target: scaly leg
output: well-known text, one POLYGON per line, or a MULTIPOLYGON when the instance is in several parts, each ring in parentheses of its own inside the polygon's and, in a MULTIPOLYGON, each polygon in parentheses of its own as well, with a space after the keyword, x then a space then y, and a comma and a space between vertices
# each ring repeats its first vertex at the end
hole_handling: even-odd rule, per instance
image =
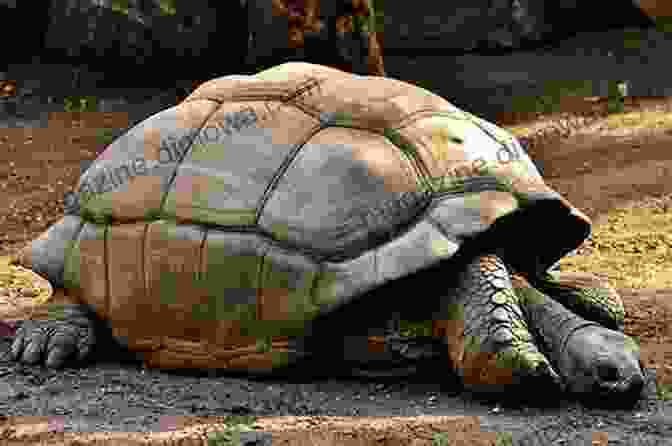
POLYGON ((448 346, 449 356, 465 387, 475 392, 491 394, 507 392, 522 393, 555 391, 561 388, 561 380, 549 361, 539 350, 535 344, 517 295, 512 285, 508 271, 503 261, 493 254, 474 257, 460 274, 457 288, 442 300, 440 313, 433 316, 433 335, 441 337, 448 346))

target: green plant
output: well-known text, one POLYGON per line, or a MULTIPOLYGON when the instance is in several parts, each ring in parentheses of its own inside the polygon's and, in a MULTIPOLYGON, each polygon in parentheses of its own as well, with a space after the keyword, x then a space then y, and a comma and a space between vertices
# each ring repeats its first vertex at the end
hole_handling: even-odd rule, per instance
POLYGON ((98 139, 99 144, 106 147, 110 144, 115 140, 117 136, 117 131, 114 129, 108 128, 104 128, 99 130, 98 139))
MULTIPOLYGON (((452 443, 449 438, 448 433, 445 432, 433 433, 432 446, 450 446, 452 443)), ((498 432, 496 435, 495 446, 513 446, 513 437, 511 433, 505 432, 498 432)))
POLYGON ((672 17, 668 16, 664 16, 662 17, 657 17, 655 20, 655 25, 656 29, 662 32, 672 32, 672 17))
POLYGON ((384 15, 383 0, 372 0, 373 7, 375 15, 375 29, 374 31, 378 32, 383 31, 384 15))
POLYGON ((250 415, 229 415, 231 416, 226 416, 224 422, 228 426, 224 429, 216 432, 209 433, 207 437, 207 446, 237 446, 241 444, 240 435, 243 432, 248 432, 252 430, 251 426, 257 418, 250 415))
POLYGON ((176 13, 176 5, 175 7, 176 0, 159 0, 159 7, 162 12, 167 15, 175 15, 176 13))
POLYGON ((639 49, 642 43, 643 33, 640 29, 624 29, 623 32, 623 44, 625 49, 639 49))
POLYGON ((414 337, 425 336, 431 336, 431 321, 415 322, 401 319, 400 322, 400 334, 404 336, 414 337))
POLYGON ((251 429, 243 424, 238 426, 232 426, 220 431, 209 433, 207 437, 207 446, 237 446, 241 444, 240 436, 241 432, 250 431, 251 429))
POLYGON ((118 12, 125 14, 128 14, 130 4, 129 0, 113 0, 110 6, 113 11, 118 12))
POLYGON ((511 105, 512 111, 523 112, 552 113, 558 111, 561 98, 570 96, 579 97, 593 96, 593 86, 591 80, 549 80, 543 83, 543 89, 541 95, 527 96, 518 96, 513 98, 511 105))
MULTIPOLYGON (((176 5, 175 7, 176 0, 158 0, 158 6, 161 12, 166 15, 176 15, 176 5)), ((130 0, 112 0, 110 7, 113 11, 128 15, 130 7, 130 0)))
POLYGON ((257 419, 257 417, 253 415, 227 415, 224 419, 224 423, 230 426, 241 425, 251 425, 255 423, 257 419))
POLYGON ((498 432, 496 438, 495 445, 498 446, 512 446, 513 444, 513 437, 511 433, 507 432, 498 432))
POLYGON ((672 384, 667 384, 656 382, 656 394, 658 399, 664 401, 672 400, 672 384))
POLYGON ((432 446, 448 446, 450 445, 449 441, 448 434, 444 432, 439 432, 441 433, 434 433, 433 435, 432 442, 432 446))
MULTIPOLYGON (((533 96, 522 96, 514 97, 511 105, 513 111, 522 112, 534 112, 546 114, 556 112, 560 110, 560 104, 563 97, 586 97, 594 95, 593 83, 589 80, 552 80, 544 82, 542 94, 533 96)), ((628 94, 628 81, 622 80, 609 81, 607 96, 607 109, 609 113, 619 113, 624 111, 624 104, 623 100, 628 94)))
POLYGON ((627 81, 610 81, 609 86, 607 100, 607 109, 609 113, 618 113, 623 112, 624 108, 623 98, 627 95, 627 81))
POLYGON ((80 97, 76 96, 69 96, 64 98, 64 110, 67 112, 76 112, 95 111, 97 108, 97 104, 98 100, 92 96, 84 96, 80 97))

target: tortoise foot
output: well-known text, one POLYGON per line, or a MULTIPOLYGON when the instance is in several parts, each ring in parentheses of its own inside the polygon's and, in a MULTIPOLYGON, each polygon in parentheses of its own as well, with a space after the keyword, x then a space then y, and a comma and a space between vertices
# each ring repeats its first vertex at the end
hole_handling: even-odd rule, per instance
POLYGON ((465 387, 475 393, 498 394, 506 393, 515 394, 528 393, 532 391, 544 393, 561 390, 561 379, 547 358, 539 351, 530 332, 517 295, 513 289, 508 270, 502 261, 495 255, 483 255, 473 259, 460 275, 458 284, 450 298, 442 300, 440 314, 434 320, 434 336, 442 337, 448 346, 449 356, 465 387))
POLYGON ((54 309, 51 315, 54 319, 42 320, 28 320, 23 322, 17 331, 11 347, 11 356, 16 361, 28 364, 36 364, 42 362, 49 368, 60 368, 69 360, 82 360, 88 357, 92 350, 96 340, 94 325, 94 321, 87 312, 85 308, 79 305, 58 305, 58 309, 54 309))

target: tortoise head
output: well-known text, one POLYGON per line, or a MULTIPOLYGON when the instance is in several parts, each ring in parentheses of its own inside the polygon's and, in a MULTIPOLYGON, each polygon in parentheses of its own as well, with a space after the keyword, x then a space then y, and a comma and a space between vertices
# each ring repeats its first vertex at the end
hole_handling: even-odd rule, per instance
POLYGON ((618 294, 601 279, 583 274, 569 273, 565 278, 561 274, 552 279, 549 273, 537 278, 537 284, 515 273, 513 279, 529 323, 540 346, 546 352, 563 379, 565 390, 587 403, 631 406, 640 398, 645 380, 638 346, 635 340, 622 332, 622 303, 618 294), (584 292, 592 289, 606 293, 584 292), (602 300, 605 295, 608 299, 602 300))
POLYGON ((559 358, 560 368, 569 377, 566 382, 568 391, 593 404, 606 404, 610 406, 617 404, 631 404, 639 399, 645 382, 638 346, 634 340, 623 333, 594 324, 590 324, 575 331, 567 341, 566 348, 559 358))

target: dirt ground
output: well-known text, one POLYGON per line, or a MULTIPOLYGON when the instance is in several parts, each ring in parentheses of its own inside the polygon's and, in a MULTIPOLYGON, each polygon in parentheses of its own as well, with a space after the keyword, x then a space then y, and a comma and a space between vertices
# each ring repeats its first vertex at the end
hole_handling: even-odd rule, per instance
MULTIPOLYGON (((672 444, 672 401, 665 391, 672 388, 672 234, 672 118, 672 98, 628 98, 625 113, 605 120, 606 102, 576 99, 563 104, 563 112, 549 116, 503 115, 498 121, 528 140, 531 155, 550 184, 596 221, 594 235, 575 254, 562 261, 561 268, 603 273, 618 287, 627 308, 626 332, 639 340, 644 363, 651 375, 647 396, 632 410, 590 409, 570 400, 554 402, 547 407, 509 406, 479 400, 458 388, 449 376, 368 381, 341 378, 249 379, 234 376, 190 375, 144 369, 138 363, 98 363, 85 369, 69 368, 59 372, 0 361, 0 437, 3 444, 29 444, 45 441, 56 444, 77 439, 83 444, 139 444, 152 443, 187 438, 217 444, 234 444, 232 429, 215 435, 235 420, 256 418, 256 430, 240 433, 243 444, 270 444, 269 431, 275 444, 411 445, 472 444, 651 445, 672 444)), ((100 128, 123 127, 128 117, 122 113, 59 113, 38 125, 34 116, 0 119, 0 255, 7 254, 42 232, 63 214, 62 197, 75 186, 82 169, 102 151, 100 128)), ((0 353, 5 352, 12 339, 0 337, 0 353)), ((155 112, 170 104, 154 103, 155 112)), ((127 103, 119 108, 137 110, 127 103)))

